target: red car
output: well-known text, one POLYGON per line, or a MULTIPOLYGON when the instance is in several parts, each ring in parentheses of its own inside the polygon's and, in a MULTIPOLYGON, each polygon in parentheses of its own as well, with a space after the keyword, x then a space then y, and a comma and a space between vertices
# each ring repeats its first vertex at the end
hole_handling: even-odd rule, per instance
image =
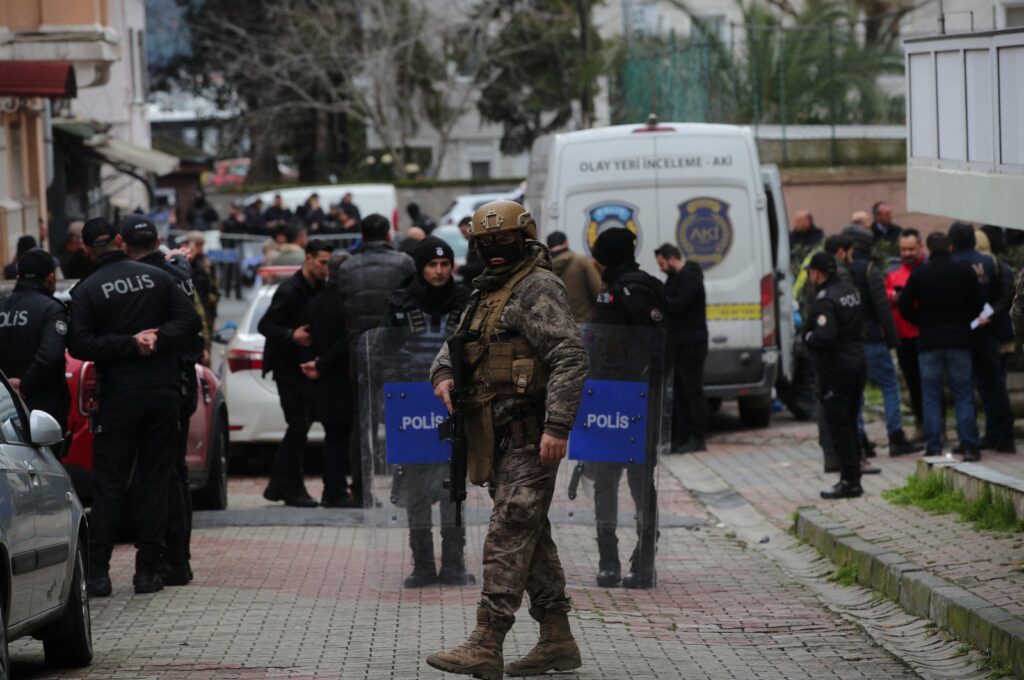
MULTIPOLYGON (((225 509, 227 504, 228 416, 219 381, 209 368, 197 364, 195 368, 199 382, 199 405, 191 417, 188 447, 186 458, 195 507, 205 509, 225 509)), ((89 427, 89 413, 97 408, 96 393, 96 370, 93 362, 83 362, 66 353, 66 375, 71 396, 71 406, 68 418, 68 429, 72 435, 71 446, 61 461, 68 472, 79 498, 87 505, 91 502, 93 491, 92 469, 93 455, 93 435, 89 427)))

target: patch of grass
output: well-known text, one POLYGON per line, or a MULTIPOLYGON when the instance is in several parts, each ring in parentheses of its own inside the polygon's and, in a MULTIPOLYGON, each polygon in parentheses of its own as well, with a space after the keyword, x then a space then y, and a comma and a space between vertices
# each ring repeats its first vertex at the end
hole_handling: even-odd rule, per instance
POLYGON ((1013 673, 1012 669, 1008 664, 999 661, 990 656, 987 656, 978 662, 979 669, 987 671, 989 680, 998 680, 999 678, 1012 677, 1013 673))
POLYGON ((967 645, 960 645, 956 651, 956 656, 959 657, 967 655, 971 651, 971 647, 967 645))
POLYGON ((883 492, 883 497, 896 505, 903 506, 913 505, 936 514, 958 514, 963 520, 972 522, 975 529, 1000 532, 1024 532, 1024 522, 1017 517, 1012 502, 1006 495, 994 494, 989 486, 985 487, 981 497, 973 501, 966 499, 962 493, 953 490, 939 474, 932 474, 923 479, 912 475, 905 486, 891 489, 883 492))
POLYGON ((828 581, 847 587, 853 586, 857 581, 857 568, 856 564, 847 564, 837 569, 829 578, 828 581))

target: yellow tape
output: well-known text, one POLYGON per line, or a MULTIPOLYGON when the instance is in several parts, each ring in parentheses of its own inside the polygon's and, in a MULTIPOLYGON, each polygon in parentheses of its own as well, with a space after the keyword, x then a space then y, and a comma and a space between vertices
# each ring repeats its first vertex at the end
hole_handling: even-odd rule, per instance
POLYGON ((762 309, 760 304, 756 303, 727 303, 725 304, 716 304, 708 305, 706 311, 706 320, 725 321, 748 320, 760 320, 762 317, 762 309))

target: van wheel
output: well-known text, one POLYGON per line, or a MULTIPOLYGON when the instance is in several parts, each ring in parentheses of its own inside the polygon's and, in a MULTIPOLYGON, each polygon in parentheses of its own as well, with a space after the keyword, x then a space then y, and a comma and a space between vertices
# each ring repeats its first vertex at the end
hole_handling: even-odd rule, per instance
POLYGON ((43 641, 45 662, 49 667, 62 668, 84 667, 91 663, 93 656, 93 649, 91 631, 91 620, 84 566, 83 550, 80 545, 76 551, 74 572, 69 594, 64 613, 54 626, 55 634, 44 636, 43 641))
POLYGON ((208 454, 210 459, 210 468, 206 486, 195 493, 193 498, 195 507, 199 509, 220 510, 226 509, 228 505, 228 438, 226 428, 222 418, 218 418, 215 425, 208 454))
POLYGON ((740 420, 743 427, 761 429, 766 428, 770 425, 771 417, 771 395, 756 395, 752 396, 740 397, 738 400, 740 420))

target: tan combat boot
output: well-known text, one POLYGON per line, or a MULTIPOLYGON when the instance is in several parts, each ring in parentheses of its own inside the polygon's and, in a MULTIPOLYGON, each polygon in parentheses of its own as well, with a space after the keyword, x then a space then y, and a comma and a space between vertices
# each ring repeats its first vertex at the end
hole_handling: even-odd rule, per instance
POLYGON ((508 630, 508 625, 494 622, 488 609, 477 607, 477 624, 466 642, 453 650, 428 656, 426 662, 430 666, 448 673, 467 675, 484 680, 503 680, 503 662, 502 649, 505 636, 508 630))
POLYGON ((552 670, 559 671, 566 671, 578 668, 582 665, 580 652, 572 634, 566 613, 541 610, 537 611, 531 608, 530 613, 540 624, 539 640, 535 647, 524 657, 508 665, 505 669, 508 675, 516 677, 540 675, 552 670))

